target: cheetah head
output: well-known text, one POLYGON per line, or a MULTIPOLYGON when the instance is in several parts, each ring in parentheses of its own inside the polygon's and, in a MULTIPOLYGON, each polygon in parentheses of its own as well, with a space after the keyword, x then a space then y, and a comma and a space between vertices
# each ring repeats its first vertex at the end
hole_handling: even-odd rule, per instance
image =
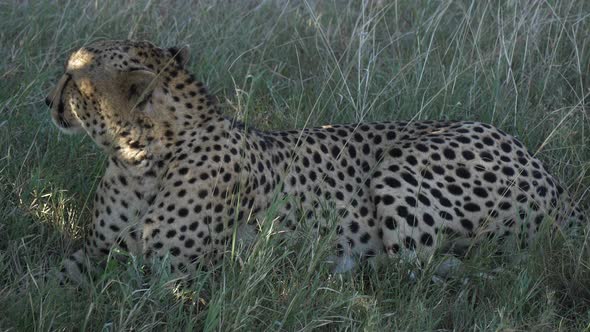
POLYGON ((107 146, 119 144, 114 140, 119 135, 129 136, 129 131, 150 129, 156 121, 149 118, 157 115, 158 111, 152 105, 156 87, 162 84, 161 72, 175 70, 181 70, 188 60, 188 47, 159 48, 148 42, 124 41, 99 41, 84 47, 72 53, 65 66, 65 72, 46 99, 46 104, 50 107, 52 120, 59 129, 67 133, 87 132, 99 145, 107 146))

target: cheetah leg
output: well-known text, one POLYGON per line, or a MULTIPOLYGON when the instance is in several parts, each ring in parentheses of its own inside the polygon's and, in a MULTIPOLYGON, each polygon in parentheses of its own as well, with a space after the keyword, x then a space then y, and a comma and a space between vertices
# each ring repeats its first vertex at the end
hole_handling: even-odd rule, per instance
POLYGON ((442 278, 443 279, 447 279, 460 270, 463 264, 463 263, 460 259, 453 256, 448 256, 437 266, 434 272, 434 277, 442 278))
POLYGON ((355 261, 354 260, 351 256, 347 255, 343 255, 341 256, 332 256, 329 260, 334 263, 334 267, 332 268, 332 272, 335 273, 342 274, 340 273, 345 273, 352 270, 356 265, 355 261))
POLYGON ((63 266, 59 273, 58 273, 57 277, 61 284, 65 284, 68 282, 72 282, 75 284, 82 285, 86 284, 87 280, 87 275, 93 273, 94 269, 90 263, 90 260, 86 253, 85 249, 80 249, 68 257, 62 262, 63 266))
POLYGON ((348 242, 341 238, 337 247, 338 248, 337 253, 329 256, 328 261, 333 264, 332 269, 332 273, 336 274, 340 274, 348 272, 354 269, 357 263, 355 259, 356 258, 353 253, 350 246, 348 246, 348 242))

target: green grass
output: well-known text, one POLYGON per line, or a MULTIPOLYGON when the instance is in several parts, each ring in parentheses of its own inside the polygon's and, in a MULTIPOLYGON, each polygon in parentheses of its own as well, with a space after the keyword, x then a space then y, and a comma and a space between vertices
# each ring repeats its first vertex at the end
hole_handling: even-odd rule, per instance
POLYGON ((54 128, 42 99, 62 72, 67 53, 97 39, 144 38, 162 46, 191 45, 190 69, 211 88, 225 108, 225 112, 264 129, 312 126, 327 123, 406 119, 449 119, 487 121, 520 138, 551 170, 583 205, 588 207, 590 178, 590 2, 575 0, 521 1, 381 1, 319 1, 267 1, 262 6, 253 1, 197 1, 189 6, 183 1, 11 1, 0 2, 0 330, 274 330, 348 329, 353 330, 518 330, 551 331, 590 330, 590 245, 587 238, 566 239, 542 237, 518 260, 495 256, 492 243, 467 258, 461 272, 440 285, 431 281, 433 271, 442 258, 437 256, 412 280, 407 272, 415 270, 410 262, 388 260, 374 269, 362 268, 351 274, 331 275, 324 260, 330 253, 323 241, 303 233, 284 244, 269 230, 248 253, 241 250, 211 273, 198 275, 191 289, 176 289, 164 265, 153 265, 149 274, 140 259, 125 264, 110 262, 106 271, 87 288, 59 287, 54 277, 64 252, 71 253, 80 243, 89 220, 89 201, 104 167, 104 157, 87 137, 62 135, 54 128), (479 274, 503 267, 492 279, 479 274))

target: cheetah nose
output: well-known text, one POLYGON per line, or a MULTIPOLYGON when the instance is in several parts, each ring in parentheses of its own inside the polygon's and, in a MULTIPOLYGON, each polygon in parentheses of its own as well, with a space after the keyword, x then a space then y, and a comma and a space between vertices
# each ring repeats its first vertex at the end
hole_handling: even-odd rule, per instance
POLYGON ((46 97, 45 100, 45 104, 49 107, 53 106, 52 105, 52 101, 50 97, 46 97))

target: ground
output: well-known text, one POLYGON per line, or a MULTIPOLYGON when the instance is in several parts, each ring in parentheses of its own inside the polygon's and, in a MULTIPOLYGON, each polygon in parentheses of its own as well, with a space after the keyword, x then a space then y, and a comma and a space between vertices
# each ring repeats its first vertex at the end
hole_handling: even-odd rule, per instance
POLYGON ((15 2, 1 5, 0 42, 0 201, 0 249, 0 328, 20 330, 43 329, 148 329, 195 327, 206 329, 283 330, 329 328, 409 330, 464 329, 580 330, 590 328, 590 251, 588 241, 541 238, 526 254, 526 260, 512 260, 496 255, 492 244, 469 255, 460 274, 441 284, 431 282, 432 272, 443 257, 436 257, 418 274, 407 273, 416 269, 406 260, 349 275, 334 276, 323 262, 332 250, 305 233, 285 250, 269 228, 248 254, 239 248, 215 271, 199 276, 193 292, 171 292, 169 272, 155 268, 147 272, 139 260, 123 265, 112 261, 95 284, 81 289, 59 287, 52 276, 63 252, 72 252, 82 241, 97 180, 105 167, 105 158, 88 139, 61 135, 54 128, 42 100, 63 69, 66 56, 80 45, 101 38, 149 39, 160 45, 191 44, 191 70, 206 83, 231 115, 264 129, 306 128, 327 123, 421 119, 482 121, 493 124, 521 139, 586 207, 590 165, 588 106, 590 47, 584 40, 590 32, 590 4, 571 0, 555 4, 518 2, 507 4, 402 1, 388 7, 369 1, 366 8, 359 3, 329 2, 302 4, 267 1, 259 7, 254 1, 200 3, 195 5, 109 2, 81 4, 47 4, 40 2, 15 2), (481 277, 480 271, 491 271, 500 265, 504 269, 493 278, 481 277))

